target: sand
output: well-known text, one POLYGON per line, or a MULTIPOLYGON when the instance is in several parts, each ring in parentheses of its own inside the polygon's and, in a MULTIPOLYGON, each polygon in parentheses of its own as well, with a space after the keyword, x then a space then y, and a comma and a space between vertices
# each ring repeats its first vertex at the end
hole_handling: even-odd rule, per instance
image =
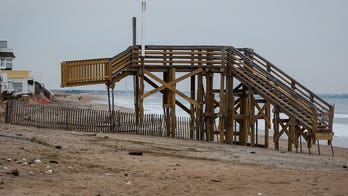
POLYGON ((348 195, 348 149, 335 147, 335 157, 333 157, 328 146, 321 146, 322 155, 318 155, 317 151, 313 149, 313 154, 289 152, 285 151, 287 143, 282 143, 281 151, 276 151, 272 146, 268 149, 195 141, 156 137, 115 134, 72 132, 57 130, 40 129, 6 124, 0 124, 0 179, 0 195, 348 195), (129 155, 129 152, 143 152, 141 156, 129 155), (35 137, 33 141, 27 140, 35 137))
MULTIPOLYGON (((72 105, 81 107, 94 109, 99 110, 109 110, 109 108, 107 104, 98 104, 98 101, 102 101, 107 100, 107 94, 71 94, 59 93, 55 93, 55 97, 56 101, 55 100, 54 104, 65 105, 72 105)), ((115 105, 115 110, 118 111, 128 112, 132 112, 135 110, 133 109, 115 105)))
POLYGON ((1 125, 0 134, 28 138, 37 138, 32 142, 27 140, 4 137, 0 137, 1 144, 0 153, 0 195, 262 195, 348 195, 348 169, 344 168, 348 163, 348 150, 343 148, 335 148, 336 157, 330 156, 328 148, 323 155, 278 151, 274 150, 204 142, 155 137, 115 134, 97 134, 69 132, 65 131, 41 129, 11 125, 1 125), (129 155, 129 152, 143 152, 142 156, 129 155), (10 173, 14 169, 19 171, 18 177, 10 173), (62 146, 61 150, 55 147, 62 146))

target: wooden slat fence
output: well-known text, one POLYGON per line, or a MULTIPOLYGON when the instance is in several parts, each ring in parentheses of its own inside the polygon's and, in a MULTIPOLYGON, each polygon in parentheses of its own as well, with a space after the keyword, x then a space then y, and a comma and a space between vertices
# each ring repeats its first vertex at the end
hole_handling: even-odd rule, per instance
MULTIPOLYGON (((162 115, 158 114, 145 114, 141 123, 136 124, 136 113, 116 111, 110 115, 109 111, 75 107, 50 104, 49 105, 37 104, 31 104, 19 101, 7 101, 6 118, 6 123, 27 126, 32 126, 40 128, 56 129, 81 132, 108 133, 114 133, 133 134, 153 136, 165 136, 165 122, 162 115)), ((185 139, 195 139, 196 137, 190 130, 190 119, 187 117, 177 117, 176 138, 185 139)))

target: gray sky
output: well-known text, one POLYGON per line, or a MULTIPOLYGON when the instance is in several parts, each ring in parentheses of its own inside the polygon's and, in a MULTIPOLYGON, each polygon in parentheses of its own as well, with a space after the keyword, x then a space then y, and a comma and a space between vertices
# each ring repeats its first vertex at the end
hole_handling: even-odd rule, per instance
MULTIPOLYGON (((231 45, 237 47, 249 47, 265 57, 307 87, 317 93, 348 93, 347 55, 348 47, 348 1, 344 0, 219 0, 212 1, 203 0, 147 0, 146 31, 146 44, 207 45, 231 45)), ((131 18, 136 15, 140 24, 140 0, 29 0, 0 0, 0 40, 8 40, 8 47, 14 49, 16 57, 14 68, 31 70, 33 77, 45 83, 50 88, 59 88, 60 82, 60 62, 66 60, 92 58, 111 57, 127 48, 132 42, 131 18)), ((131 88, 131 77, 121 83, 117 88, 118 89, 131 88)), ((105 86, 89 86, 88 89, 103 89, 105 86)))

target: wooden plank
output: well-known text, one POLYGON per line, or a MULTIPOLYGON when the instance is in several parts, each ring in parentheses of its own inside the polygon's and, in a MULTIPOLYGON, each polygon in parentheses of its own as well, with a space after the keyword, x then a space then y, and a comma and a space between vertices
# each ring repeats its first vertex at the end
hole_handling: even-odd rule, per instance
POLYGON ((265 131, 265 148, 268 148, 269 146, 269 129, 271 128, 270 121, 270 106, 269 102, 266 102, 265 105, 266 109, 265 110, 265 129, 264 127, 265 131))
MULTIPOLYGON (((176 136, 176 124, 177 126, 176 119, 176 111, 175 96, 175 92, 171 91, 170 92, 169 97, 171 108, 171 125, 172 137, 175 138, 176 136)), ((169 82, 175 80, 176 69, 174 68, 170 68, 169 77, 169 82)), ((170 86, 174 89, 176 89, 176 85, 175 83, 170 86)))
POLYGON ((222 74, 220 76, 220 92, 219 113, 219 131, 220 143, 225 143, 226 138, 225 137, 225 119, 226 111, 225 113, 226 102, 225 85, 225 76, 226 75, 222 74))
POLYGON ((213 86, 213 74, 211 73, 206 73, 206 103, 205 118, 206 130, 207 138, 206 136, 207 141, 211 141, 213 140, 214 122, 213 115, 214 111, 213 102, 212 91, 211 93, 213 86))
MULTIPOLYGON (((194 138, 195 124, 195 106, 192 104, 190 104, 190 112, 189 110, 190 118, 190 139, 192 139, 194 138)), ((196 76, 191 76, 190 85, 190 98, 194 100, 195 100, 196 86, 195 87, 196 76)))
POLYGON ((226 86, 227 102, 227 125, 226 142, 227 144, 231 144, 233 143, 234 127, 234 113, 235 115, 234 108, 234 104, 233 85, 233 76, 229 75, 226 79, 227 87, 226 86))
POLYGON ((177 94, 186 100, 193 104, 197 107, 200 107, 200 105, 195 101, 191 99, 187 96, 181 92, 174 88, 172 86, 160 79, 156 76, 150 72, 144 69, 144 73, 145 73, 149 76, 155 80, 160 83, 168 89, 177 94))
MULTIPOLYGON (((255 106, 254 93, 252 89, 249 89, 248 94, 249 112, 250 136, 250 141, 251 147, 255 147, 255 106)), ((257 138, 257 135, 256 136, 257 138)))
POLYGON ((333 140, 333 136, 335 134, 332 132, 328 133, 315 133, 314 136, 315 134, 315 139, 318 140, 333 140))
MULTIPOLYGON (((177 83, 183 80, 188 78, 189 77, 196 75, 204 70, 201 68, 199 68, 195 70, 182 76, 167 83, 168 85, 172 85, 177 83)), ((151 95, 152 95, 157 92, 165 89, 166 88, 163 84, 161 87, 158 87, 150 91, 149 91, 143 95, 142 96, 143 99, 151 95)))

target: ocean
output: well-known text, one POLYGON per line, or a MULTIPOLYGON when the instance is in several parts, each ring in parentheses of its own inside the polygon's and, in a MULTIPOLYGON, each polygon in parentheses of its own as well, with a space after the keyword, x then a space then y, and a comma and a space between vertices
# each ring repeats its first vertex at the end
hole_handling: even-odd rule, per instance
MULTIPOLYGON (((334 134, 334 138, 333 145, 336 146, 348 148, 348 98, 324 98, 328 103, 336 105, 335 106, 334 124, 333 128, 334 134)), ((163 114, 162 103, 162 97, 160 93, 157 93, 144 99, 144 109, 145 113, 154 114, 163 114)), ((134 97, 133 92, 127 91, 126 92, 122 91, 115 91, 115 105, 117 105, 128 108, 134 108, 134 97)), ((178 106, 176 112, 177 116, 187 116, 189 115, 180 108, 178 106)), ((181 98, 182 97, 177 96, 176 99, 180 101, 189 108, 189 103, 181 98)), ((261 121, 259 121, 259 133, 262 134, 262 128, 264 127, 264 123, 261 121)), ((95 102, 107 104, 107 97, 105 94, 105 100, 100 100, 95 102)), ((270 136, 274 133, 270 130, 270 136)), ((323 140, 321 143, 324 144, 323 140)))

